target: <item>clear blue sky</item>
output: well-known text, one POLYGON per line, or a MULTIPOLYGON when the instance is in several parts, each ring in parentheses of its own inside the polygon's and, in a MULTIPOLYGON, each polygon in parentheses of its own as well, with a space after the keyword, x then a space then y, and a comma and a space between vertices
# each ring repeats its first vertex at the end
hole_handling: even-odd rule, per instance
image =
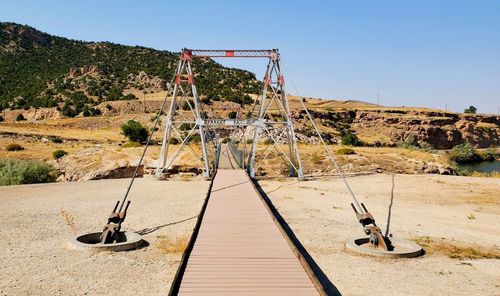
MULTIPOLYGON (((449 110, 460 111, 472 104, 483 113, 497 113, 500 102, 500 1, 474 0, 388 1, 384 0, 300 1, 103 1, 14 1, 0 0, 0 20, 28 24, 51 34, 87 41, 110 41, 123 44, 148 46, 158 49, 177 51, 184 47, 211 49, 227 48, 242 49, 279 48, 285 64, 301 95, 324 98, 358 99, 374 103, 379 92, 381 104, 399 106, 421 106, 444 108, 446 103, 449 110)), ((223 64, 247 69, 256 73, 260 79, 263 74, 264 60, 222 60, 223 64)), ((289 82, 288 92, 296 93, 289 82)))

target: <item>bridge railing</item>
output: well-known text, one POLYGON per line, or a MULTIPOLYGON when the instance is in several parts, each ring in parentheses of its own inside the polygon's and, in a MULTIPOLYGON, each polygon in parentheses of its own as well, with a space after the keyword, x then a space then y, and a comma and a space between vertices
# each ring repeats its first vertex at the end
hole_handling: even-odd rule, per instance
POLYGON ((233 156, 239 167, 243 169, 245 168, 244 161, 244 156, 245 154, 243 150, 239 150, 234 142, 229 142, 228 145, 230 151, 233 156))

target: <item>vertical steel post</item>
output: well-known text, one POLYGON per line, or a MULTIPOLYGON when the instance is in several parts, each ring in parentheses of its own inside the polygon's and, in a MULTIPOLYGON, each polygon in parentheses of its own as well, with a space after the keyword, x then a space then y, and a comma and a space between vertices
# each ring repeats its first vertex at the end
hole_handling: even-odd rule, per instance
MULTIPOLYGON (((169 111, 165 125, 165 129, 162 141, 162 146, 160 152, 160 157, 155 175, 155 176, 159 178, 165 168, 166 163, 168 154, 169 144, 170 134, 171 136, 172 123, 176 110, 175 105, 176 107, 178 89, 178 85, 176 82, 174 85, 171 104, 170 105, 169 111)), ((181 74, 184 67, 184 61, 180 59, 176 72, 176 77, 181 74)))
MULTIPOLYGON (((296 140, 296 136, 294 130, 293 124, 291 119, 291 115, 288 102, 288 99, 284 84, 284 79, 281 78, 280 87, 282 98, 282 103, 285 110, 287 119, 287 123, 289 142, 291 141, 294 150, 296 155, 298 170, 297 175, 300 179, 304 177, 302 169, 300 154, 296 140)), ((278 75, 282 76, 281 66, 281 62, 279 56, 278 57, 277 65, 278 69, 278 75)), ((290 159, 293 161, 294 158, 290 150, 291 156, 290 154, 290 159)))
POLYGON ((201 138, 202 150, 204 160, 205 168, 204 177, 210 177, 210 173, 211 173, 206 144, 205 133, 204 128, 205 130, 204 120, 201 115, 200 101, 198 96, 196 87, 194 81, 194 76, 192 70, 190 61, 188 59, 187 64, 187 70, 188 74, 191 78, 191 82, 190 82, 195 105, 196 121, 199 127, 200 137, 201 138))
POLYGON ((259 139, 259 133, 264 120, 264 108, 266 100, 268 83, 270 83, 271 68, 275 61, 270 57, 267 67, 264 78, 262 97, 260 101, 259 112, 256 124, 254 126, 254 132, 252 145, 249 162, 248 167, 248 172, 250 177, 254 178, 255 176, 254 166, 255 162, 255 158, 257 147, 257 143, 259 139))

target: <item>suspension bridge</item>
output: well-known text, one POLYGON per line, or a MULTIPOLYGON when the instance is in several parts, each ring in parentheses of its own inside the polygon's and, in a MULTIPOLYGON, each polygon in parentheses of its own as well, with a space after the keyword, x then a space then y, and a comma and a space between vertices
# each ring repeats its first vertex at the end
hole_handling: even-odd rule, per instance
MULTIPOLYGON (((273 148, 289 166, 289 175, 304 179, 292 118, 290 112, 280 56, 278 50, 196 50, 184 49, 181 54, 176 72, 169 87, 169 91, 158 113, 152 131, 156 130, 168 97, 172 97, 166 120, 159 160, 155 174, 159 178, 166 176, 182 150, 187 149, 199 167, 204 177, 211 180, 210 190, 170 291, 171 295, 328 295, 306 260, 301 260, 301 254, 276 219, 269 206, 254 185, 253 181, 260 166, 273 148), (267 58, 268 62, 260 93, 252 111, 246 119, 213 118, 204 111, 196 88, 195 77, 191 63, 194 58, 209 58, 226 57, 267 58), (201 156, 192 148, 190 139, 198 134, 201 145, 201 156), (222 144, 221 132, 232 131, 230 144, 222 144), (174 137, 181 140, 174 151, 169 151, 171 141, 174 137), (275 105, 279 115, 269 116, 270 105, 275 105), (185 102, 189 107, 189 112, 181 112, 178 107, 185 102), (262 142, 270 142, 266 147, 262 149, 262 142), (187 131, 181 127, 190 126, 187 131)), ((420 254, 420 248, 409 242, 404 242, 395 247, 394 240, 383 234, 364 204, 359 202, 323 138, 304 102, 300 100, 310 122, 322 144, 329 159, 333 163, 353 200, 352 207, 367 237, 355 240, 346 246, 374 255, 410 257, 420 254)), ((130 203, 128 196, 153 135, 151 132, 134 175, 121 202, 117 202, 99 239, 104 244, 116 244, 123 235, 120 230, 130 203)))

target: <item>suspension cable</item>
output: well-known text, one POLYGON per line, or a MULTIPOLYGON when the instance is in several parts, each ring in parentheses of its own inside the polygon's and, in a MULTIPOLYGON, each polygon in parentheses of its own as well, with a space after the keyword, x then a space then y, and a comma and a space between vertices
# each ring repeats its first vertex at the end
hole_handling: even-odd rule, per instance
POLYGON ((167 93, 166 93, 165 97, 156 117, 155 121, 150 134, 148 138, 144 148, 141 156, 135 169, 131 180, 128 186, 125 194, 119 209, 118 212, 122 212, 121 211, 127 199, 130 192, 132 186, 138 173, 138 171, 142 163, 155 131, 158 124, 164 108, 166 104, 168 97, 172 90, 172 85, 175 80, 175 72, 171 81, 168 85, 167 93))
POLYGON ((362 208, 350 186, 346 179, 345 175, 343 171, 338 164, 335 158, 331 153, 326 144, 320 132, 315 123, 313 118, 302 99, 302 97, 299 92, 287 68, 284 66, 286 72, 288 76, 295 91, 299 97, 301 104, 313 126, 322 144, 324 149, 327 153, 330 160, 331 160, 340 176, 349 192, 352 198, 358 209, 362 213, 366 211, 362 208))

